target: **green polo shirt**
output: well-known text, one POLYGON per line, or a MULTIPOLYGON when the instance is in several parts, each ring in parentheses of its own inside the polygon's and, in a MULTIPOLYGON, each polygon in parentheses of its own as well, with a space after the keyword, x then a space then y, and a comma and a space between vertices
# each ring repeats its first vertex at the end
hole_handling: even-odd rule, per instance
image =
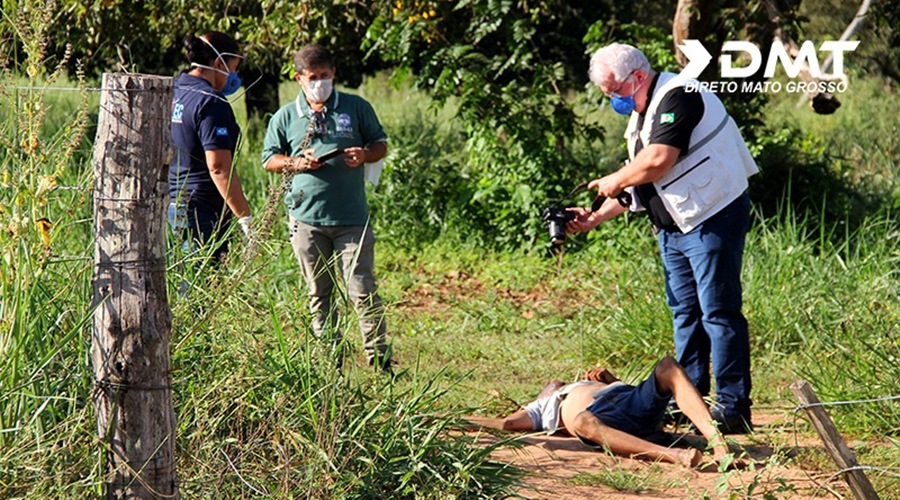
MULTIPOLYGON (((352 168, 345 164, 341 155, 327 161, 319 170, 298 173, 294 176, 290 192, 286 194, 285 200, 289 214, 296 219, 309 224, 330 226, 367 224, 368 209, 365 191, 363 166, 352 168)), ((386 142, 387 137, 371 105, 361 97, 339 92, 335 90, 325 106, 325 119, 308 146, 315 149, 317 156, 336 148, 363 147, 379 142, 386 142)), ((262 151, 262 161, 264 166, 273 155, 302 156, 301 146, 311 117, 311 111, 301 90, 296 100, 280 108, 270 119, 262 151)))

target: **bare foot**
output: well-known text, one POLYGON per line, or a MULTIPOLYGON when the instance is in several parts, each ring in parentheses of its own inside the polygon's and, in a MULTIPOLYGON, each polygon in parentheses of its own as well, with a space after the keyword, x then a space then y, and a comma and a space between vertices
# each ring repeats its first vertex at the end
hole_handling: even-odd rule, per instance
POLYGON ((701 463, 703 455, 699 450, 692 448, 687 448, 678 450, 677 461, 681 464, 687 467, 695 467, 701 463))

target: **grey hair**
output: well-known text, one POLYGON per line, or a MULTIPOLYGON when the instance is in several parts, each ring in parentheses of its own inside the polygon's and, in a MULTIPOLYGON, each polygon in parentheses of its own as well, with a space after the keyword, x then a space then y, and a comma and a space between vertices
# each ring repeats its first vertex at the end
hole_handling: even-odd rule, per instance
POLYGON ((622 82, 633 72, 639 70, 645 72, 649 72, 651 68, 649 61, 642 51, 632 46, 618 43, 614 43, 597 50, 590 59, 589 78, 594 85, 599 87, 603 80, 606 72, 611 72, 617 82, 622 82))

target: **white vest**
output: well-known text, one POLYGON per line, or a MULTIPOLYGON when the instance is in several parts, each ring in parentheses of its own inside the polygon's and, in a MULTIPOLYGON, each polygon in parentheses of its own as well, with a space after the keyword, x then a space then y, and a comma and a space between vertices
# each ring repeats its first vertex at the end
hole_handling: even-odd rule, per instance
MULTIPOLYGON (((747 178, 759 171, 747 147, 734 120, 729 116, 720 100, 712 93, 705 90, 698 90, 703 99, 704 111, 702 118, 691 134, 689 148, 665 174, 653 183, 667 210, 683 233, 687 233, 739 197, 748 187, 747 178)), ((630 159, 634 160, 637 141, 639 137, 646 148, 649 144, 651 132, 656 125, 656 110, 665 95, 673 89, 684 86, 689 82, 697 82, 672 73, 660 73, 654 93, 648 103, 642 128, 637 130, 639 114, 633 111, 625 133, 630 159)))

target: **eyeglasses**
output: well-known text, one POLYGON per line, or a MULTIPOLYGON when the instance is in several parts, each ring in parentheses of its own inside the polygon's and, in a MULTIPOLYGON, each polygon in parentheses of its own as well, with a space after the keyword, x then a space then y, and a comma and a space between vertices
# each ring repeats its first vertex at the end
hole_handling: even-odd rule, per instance
POLYGON ((626 85, 631 77, 635 75, 633 70, 617 87, 615 91, 611 92, 606 96, 610 98, 616 97, 615 98, 625 97, 621 93, 621 89, 626 85))

